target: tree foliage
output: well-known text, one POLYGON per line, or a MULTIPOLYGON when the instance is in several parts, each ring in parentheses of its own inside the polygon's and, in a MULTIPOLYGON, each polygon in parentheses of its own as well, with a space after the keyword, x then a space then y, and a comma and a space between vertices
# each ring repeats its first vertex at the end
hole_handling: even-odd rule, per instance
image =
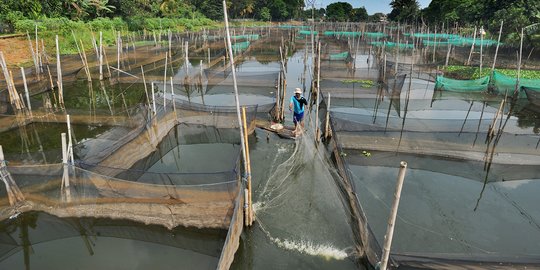
POLYGON ((427 23, 436 24, 446 23, 447 25, 457 23, 464 25, 482 25, 491 33, 498 34, 501 21, 505 21, 502 35, 505 42, 516 42, 520 39, 519 34, 523 28, 540 22, 540 1, 520 0, 432 0, 429 6, 421 12, 427 23))
POLYGON ((326 9, 326 15, 328 20, 333 21, 347 21, 351 19, 351 15, 353 14, 353 8, 351 4, 346 2, 337 2, 335 3, 329 4, 326 9))
POLYGON ((392 8, 391 12, 388 16, 389 19, 397 21, 412 22, 416 21, 419 17, 420 11, 418 2, 415 0, 392 0, 390 4, 392 8))

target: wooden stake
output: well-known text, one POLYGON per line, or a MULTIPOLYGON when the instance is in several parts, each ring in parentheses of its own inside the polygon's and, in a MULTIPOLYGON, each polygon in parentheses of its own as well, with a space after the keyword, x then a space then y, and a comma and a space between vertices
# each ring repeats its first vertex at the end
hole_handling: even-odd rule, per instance
POLYGON ((331 97, 330 93, 328 93, 327 108, 326 115, 325 132, 325 137, 327 140, 330 136, 330 128, 329 124, 330 114, 330 101, 331 97))
POLYGON ((171 100, 173 108, 173 110, 176 116, 175 96, 174 92, 173 77, 170 77, 171 94, 171 100))
POLYGON ((253 222, 253 214, 252 197, 251 176, 251 170, 250 161, 249 148, 248 133, 248 129, 246 115, 246 108, 242 107, 243 124, 244 130, 244 139, 246 151, 247 165, 246 178, 247 182, 248 198, 248 212, 249 225, 251 226, 253 222))
POLYGON ((248 172, 247 163, 248 163, 247 156, 247 152, 245 138, 241 116, 240 108, 240 104, 236 76, 236 72, 233 53, 229 28, 227 9, 227 5, 226 0, 223 0, 222 4, 223 8, 225 25, 226 37, 226 42, 228 49, 229 58, 231 66, 231 70, 233 82, 233 86, 235 95, 235 102, 236 106, 237 118, 240 128, 239 127, 242 149, 242 153, 244 168, 244 172, 248 172))
POLYGON ((70 120, 70 116, 68 113, 66 116, 67 127, 68 129, 68 154, 69 162, 72 163, 74 162, 73 146, 73 142, 72 137, 73 137, 70 120))
POLYGON ((155 93, 154 84, 155 83, 151 82, 151 88, 152 100, 153 112, 155 116, 157 114, 155 98, 155 93))
POLYGON ((388 221, 387 230, 384 239, 383 253, 380 266, 380 270, 386 270, 390 253, 390 250, 392 242, 396 218, 399 205, 402 188, 407 167, 407 163, 404 161, 400 161, 400 168, 397 181, 394 195, 394 199, 388 221))
POLYGON ((69 174, 68 153, 68 149, 66 143, 66 133, 61 133, 62 150, 63 164, 63 173, 61 189, 65 192, 67 201, 71 201, 70 184, 69 174))
POLYGON ((27 103, 26 106, 27 104, 28 111, 30 115, 31 118, 32 116, 32 111, 29 94, 26 78, 24 69, 25 68, 21 67, 21 72, 23 79, 24 86, 26 99, 27 103))
POLYGON ((168 52, 166 52, 165 55, 165 67, 164 71, 163 88, 163 101, 164 111, 166 111, 166 99, 165 97, 166 89, 167 79, 166 81, 167 70, 168 56, 168 52))
POLYGON ((501 36, 502 32, 503 24, 504 23, 502 19, 501 22, 498 38, 496 49, 492 66, 492 72, 494 71, 496 64, 497 57, 500 43, 501 36))
POLYGON ((99 79, 100 81, 103 80, 103 52, 102 37, 102 33, 100 30, 99 45, 99 79))
POLYGON ((473 44, 472 42, 470 53, 467 61, 467 65, 470 65, 470 63, 474 49, 475 42, 476 40, 477 30, 476 25, 474 31, 473 44))
POLYGON ((145 78, 143 66, 141 66, 141 70, 143 81, 143 83, 144 87, 147 100, 147 103, 149 107, 150 105, 150 100, 149 98, 147 86, 145 78))
POLYGON ((56 39, 55 40, 56 44, 57 64, 57 82, 59 97, 59 101, 62 106, 64 105, 63 93, 63 89, 61 65, 58 40, 58 35, 56 35, 56 39))

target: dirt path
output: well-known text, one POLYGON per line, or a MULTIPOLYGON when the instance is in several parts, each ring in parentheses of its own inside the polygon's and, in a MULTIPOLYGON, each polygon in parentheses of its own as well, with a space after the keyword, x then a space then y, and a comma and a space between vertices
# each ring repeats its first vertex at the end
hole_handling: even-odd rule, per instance
POLYGON ((0 51, 2 51, 4 55, 6 62, 7 66, 21 65, 19 64, 31 62, 32 57, 27 39, 19 37, 15 37, 13 38, 8 38, 0 39, 0 51))

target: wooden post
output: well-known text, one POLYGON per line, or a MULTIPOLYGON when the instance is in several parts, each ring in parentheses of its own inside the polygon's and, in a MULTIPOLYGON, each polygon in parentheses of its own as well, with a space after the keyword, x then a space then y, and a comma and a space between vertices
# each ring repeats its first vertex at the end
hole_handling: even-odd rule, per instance
POLYGON ((62 151, 63 173, 62 181, 61 190, 65 192, 67 202, 71 201, 70 185, 69 172, 68 155, 68 151, 66 141, 66 133, 61 133, 62 151))
POLYGON ((242 153, 244 168, 245 173, 248 171, 247 164, 248 163, 247 158, 247 152, 244 131, 242 127, 243 125, 241 117, 240 106, 236 76, 236 71, 235 67, 230 34, 229 27, 227 9, 227 5, 226 0, 223 0, 222 4, 223 8, 225 25, 226 37, 226 42, 228 49, 229 59, 231 66, 231 70, 233 82, 233 86, 235 95, 235 100, 237 116, 237 120, 239 124, 240 128, 239 127, 242 149, 242 153))
POLYGON ((467 61, 467 65, 470 65, 470 63, 474 49, 474 47, 476 39, 477 30, 476 25, 474 31, 473 44, 472 42, 470 53, 467 61))
POLYGON ((29 93, 26 79, 25 72, 23 67, 21 67, 21 72, 23 79, 24 86, 26 99, 27 103, 27 107, 30 115, 31 118, 32 116, 32 109, 31 107, 29 93))
POLYGON ((319 106, 320 86, 320 62, 321 44, 319 41, 318 45, 318 49, 317 70, 317 85, 316 89, 317 89, 316 107, 315 122, 316 120, 315 126, 316 130, 315 131, 315 135, 316 137, 315 140, 317 144, 319 141, 320 130, 318 124, 319 126, 319 119, 318 114, 319 110, 319 106))
POLYGON ((209 67, 211 62, 210 47, 208 47, 208 54, 207 59, 208 67, 209 67))
POLYGON ((189 74, 189 61, 188 56, 189 56, 188 52, 189 48, 188 44, 189 44, 187 40, 185 43, 185 51, 184 49, 185 55, 185 62, 186 76, 190 75, 189 74))
POLYGON ((100 81, 103 80, 103 54, 102 37, 102 33, 100 30, 99 45, 99 79, 100 81))
POLYGON ((62 106, 64 105, 63 92, 62 74, 61 67, 60 56, 58 40, 58 35, 56 35, 56 39, 55 40, 56 44, 57 64, 57 83, 59 94, 59 101, 62 106))
POLYGON ((155 116, 157 112, 156 108, 155 95, 154 82, 151 82, 151 86, 152 102, 153 113, 155 116))
POLYGON ((501 19, 501 24, 498 37, 496 49, 492 66, 492 72, 494 71, 496 64, 497 57, 500 43, 501 35, 503 26, 503 22, 501 19))
POLYGON ((480 31, 480 59, 479 72, 481 77, 482 72, 483 62, 483 37, 485 33, 484 30, 483 26, 481 26, 480 31))
POLYGON ((66 116, 67 127, 68 129, 68 157, 70 162, 73 163, 74 161, 73 147, 72 132, 70 121, 70 116, 68 113, 66 116))
POLYGON ((400 168, 396 185, 394 196, 394 200, 392 206, 390 215, 388 221, 387 229, 386 234, 384 240, 383 253, 380 266, 380 270, 386 270, 388 262, 390 251, 394 230, 398 207, 399 205, 402 188, 407 167, 407 163, 405 161, 401 161, 400 168))
POLYGON ((249 216, 248 214, 249 225, 251 226, 253 222, 253 217, 254 217, 253 213, 252 198, 251 175, 251 167, 250 162, 249 147, 248 134, 248 129, 246 115, 246 108, 242 107, 243 124, 244 130, 244 139, 246 151, 247 165, 246 178, 247 182, 248 198, 248 210, 249 216))
POLYGON ((165 67, 164 72, 163 89, 163 101, 164 111, 166 111, 166 100, 165 96, 166 90, 166 86, 167 82, 166 78, 167 72, 168 56, 168 52, 166 52, 165 55, 165 67))
POLYGON ((87 76, 87 79, 89 82, 92 81, 92 80, 88 64, 88 62, 84 47, 82 40, 80 40, 81 45, 82 55, 84 60, 83 61, 85 72, 87 76))
POLYGON ((117 81, 119 78, 119 74, 120 74, 119 70, 121 69, 120 65, 120 61, 122 48, 121 41, 120 32, 118 32, 117 39, 117 69, 118 67, 117 74, 117 81))
POLYGON ((325 137, 327 140, 330 136, 330 128, 329 124, 330 114, 330 102, 331 96, 329 92, 328 94, 327 107, 326 116, 325 133, 325 137))
POLYGON ((173 110, 176 116, 175 96, 174 91, 173 79, 172 75, 170 78, 171 94, 171 100, 173 108, 173 110))

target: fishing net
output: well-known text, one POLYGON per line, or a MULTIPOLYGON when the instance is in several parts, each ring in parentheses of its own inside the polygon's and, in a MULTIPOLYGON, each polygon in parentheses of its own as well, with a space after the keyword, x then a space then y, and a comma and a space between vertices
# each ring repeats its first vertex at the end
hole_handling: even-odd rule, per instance
MULTIPOLYGON (((519 78, 519 85, 516 86, 517 82, 517 78, 508 76, 494 70, 492 79, 495 90, 500 94, 505 94, 512 95, 517 88, 524 87, 531 89, 536 89, 540 88, 540 79, 525 79, 519 78)), ((518 91, 518 98, 526 98, 526 95, 524 91, 518 91)))
POLYGON ((444 76, 437 76, 436 80, 435 89, 438 90, 442 90, 460 92, 480 92, 487 91, 489 85, 490 77, 488 76, 474 80, 458 80, 442 77, 444 76))
POLYGON ((345 60, 349 58, 349 52, 341 52, 343 53, 331 54, 329 56, 329 60, 338 61, 340 61, 345 60))
POLYGON ((387 42, 370 42, 370 44, 376 47, 385 47, 389 49, 392 49, 397 48, 401 50, 408 49, 414 49, 414 44, 403 43, 387 42))
POLYGON ((326 36, 344 37, 358 37, 362 35, 362 33, 360 32, 356 32, 338 31, 325 31, 324 34, 326 36))
POLYGON ((412 36, 418 38, 438 39, 453 39, 460 38, 460 36, 455 34, 437 33, 415 33, 411 35, 410 33, 403 33, 404 36, 412 36))
POLYGON ((301 30, 297 32, 301 35, 309 35, 313 34, 314 35, 318 35, 318 31, 317 31, 301 30))
POLYGON ((386 34, 381 32, 365 32, 362 34, 365 39, 380 39, 385 37, 389 35, 386 34))

